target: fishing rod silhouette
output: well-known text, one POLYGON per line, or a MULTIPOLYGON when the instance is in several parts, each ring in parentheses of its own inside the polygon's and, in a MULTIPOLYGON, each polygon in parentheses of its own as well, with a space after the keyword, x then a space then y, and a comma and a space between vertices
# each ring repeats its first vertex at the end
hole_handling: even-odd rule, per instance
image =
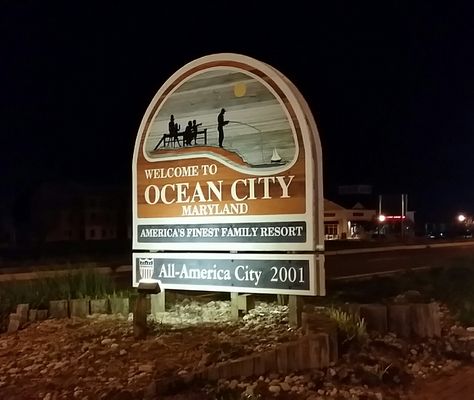
MULTIPOLYGON (((247 126, 252 128, 259 132, 260 133, 262 133, 262 131, 254 126, 250 124, 238 121, 229 120, 229 123, 234 123, 247 126)), ((271 162, 276 161, 276 162, 281 161, 281 157, 279 155, 276 150, 276 148, 274 148, 273 155, 271 159, 271 162), (275 156, 275 161, 274 159, 275 156)), ((262 159, 262 163, 264 162, 263 145, 262 139, 262 135, 260 136, 261 142, 261 149, 262 159)))
POLYGON ((236 123, 242 125, 248 126, 256 130, 261 133, 262 131, 254 126, 250 124, 238 121, 229 120, 228 122, 231 123, 236 123))
MULTIPOLYGON (((262 130, 261 130, 250 124, 244 122, 238 121, 230 120, 227 122, 232 123, 247 126, 255 130, 261 134, 262 134, 262 130)), ((260 135, 261 149, 262 163, 264 162, 263 143, 262 139, 262 135, 260 135)))

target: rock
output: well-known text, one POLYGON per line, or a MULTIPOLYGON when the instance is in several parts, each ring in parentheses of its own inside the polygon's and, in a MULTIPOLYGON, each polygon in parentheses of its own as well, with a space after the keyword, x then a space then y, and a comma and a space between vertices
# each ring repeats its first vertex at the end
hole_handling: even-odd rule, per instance
POLYGON ((278 385, 272 385, 268 387, 269 392, 277 394, 280 393, 281 389, 282 388, 278 385))
POLYGON ((231 381, 228 386, 231 390, 233 390, 237 388, 239 382, 235 379, 231 380, 231 381))
POLYGON ((348 378, 349 374, 349 371, 345 366, 341 366, 337 371, 337 377, 340 381, 344 381, 348 378))
POLYGON ((249 398, 252 398, 254 395, 254 390, 256 385, 254 384, 249 384, 251 385, 247 385, 243 393, 243 395, 249 398))
POLYGON ((144 393, 143 400, 151 400, 155 399, 157 394, 156 391, 156 383, 153 381, 145 388, 144 393))
MULTIPOLYGON (((391 334, 369 338, 366 346, 356 354, 344 354, 338 363, 331 363, 327 370, 312 370, 305 375, 275 374, 262 376, 252 381, 238 379, 207 385, 202 381, 209 354, 214 354, 216 362, 230 360, 240 353, 252 358, 251 354, 274 351, 276 345, 297 340, 301 337, 301 330, 288 328, 285 310, 268 303, 260 303, 237 323, 227 323, 228 302, 201 303, 193 301, 175 308, 180 312, 164 312, 159 327, 141 342, 134 342, 130 322, 112 315, 96 315, 80 321, 64 320, 48 320, 28 326, 17 334, 0 336, 0 386, 27 391, 23 382, 36 382, 29 393, 18 394, 17 398, 43 398, 50 392, 50 400, 62 398, 79 399, 103 399, 110 400, 130 397, 150 400, 162 394, 156 387, 165 388, 168 394, 187 393, 189 383, 194 382, 207 393, 229 386, 245 396, 257 396, 271 392, 275 398, 329 399, 374 400, 377 391, 386 396, 382 388, 399 388, 416 377, 431 376, 437 371, 448 371, 458 367, 460 361, 446 360, 446 348, 448 343, 461 357, 462 353, 471 360, 474 346, 467 331, 454 335, 455 330, 443 327, 450 336, 426 341, 411 345, 391 334), (56 382, 61 382, 61 389, 55 389, 56 382), (162 384, 169 377, 168 384, 162 384)), ((216 381, 220 370, 215 367, 216 381)), ((201 394, 196 392, 193 398, 201 394)))
POLYGON ((138 369, 141 372, 151 373, 154 369, 154 365, 152 364, 143 364, 145 365, 140 365, 138 369))
POLYGON ((380 384, 380 378, 378 374, 367 369, 361 368, 359 367, 356 372, 357 377, 359 378, 361 383, 370 387, 371 386, 376 386, 380 384))
POLYGON ((420 292, 415 290, 409 290, 395 297, 394 302, 395 303, 400 304, 417 303, 421 303, 425 300, 424 299, 420 292))

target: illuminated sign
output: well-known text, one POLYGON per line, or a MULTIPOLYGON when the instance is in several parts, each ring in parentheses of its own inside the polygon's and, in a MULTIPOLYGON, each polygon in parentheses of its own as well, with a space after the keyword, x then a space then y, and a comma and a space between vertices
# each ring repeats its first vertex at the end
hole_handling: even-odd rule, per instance
MULTIPOLYGON (((187 64, 170 77, 153 98, 141 122, 135 144, 132 167, 133 249, 139 251, 262 252, 263 259, 271 252, 311 252, 307 257, 308 268, 320 268, 318 273, 309 272, 305 278, 322 280, 303 289, 284 289, 322 293, 324 277, 323 263, 316 253, 324 250, 322 172, 322 151, 316 124, 309 108, 302 95, 286 77, 267 64, 243 55, 225 53, 202 57, 187 64)), ((277 265, 284 265, 291 259, 281 255, 277 265)), ((233 287, 238 283, 233 281, 229 284, 233 287)))
POLYGON ((279 254, 233 254, 230 258, 228 254, 219 253, 135 253, 133 257, 133 282, 135 287, 142 279, 152 279, 158 281, 162 289, 198 290, 255 293, 273 293, 305 295, 321 294, 322 287, 318 287, 323 277, 317 276, 321 271, 322 256, 317 257, 305 254, 293 254, 289 255, 279 254))
POLYGON ((313 117, 298 91, 284 76, 266 64, 244 56, 232 54, 219 54, 195 60, 178 71, 160 89, 149 106, 140 126, 136 141, 133 160, 133 248, 147 250, 323 250, 323 238, 320 218, 322 207, 322 185, 321 146, 313 117))

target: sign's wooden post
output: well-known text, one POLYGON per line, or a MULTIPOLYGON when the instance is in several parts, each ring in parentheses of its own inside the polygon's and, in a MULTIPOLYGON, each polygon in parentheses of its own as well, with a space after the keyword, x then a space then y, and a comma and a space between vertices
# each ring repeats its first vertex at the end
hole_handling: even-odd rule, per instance
POLYGON ((231 317, 233 320, 237 320, 238 319, 240 315, 238 293, 236 292, 232 292, 230 293, 231 297, 231 317))
POLYGON ((302 297, 293 295, 291 295, 290 294, 288 303, 289 319, 289 324, 292 326, 297 326, 295 327, 301 326, 301 314, 303 310, 304 303, 302 297))
POLYGON ((156 313, 160 313, 165 312, 166 304, 166 294, 165 296, 166 290, 161 288, 161 292, 157 294, 152 294, 150 295, 151 301, 151 314, 155 317, 156 313))

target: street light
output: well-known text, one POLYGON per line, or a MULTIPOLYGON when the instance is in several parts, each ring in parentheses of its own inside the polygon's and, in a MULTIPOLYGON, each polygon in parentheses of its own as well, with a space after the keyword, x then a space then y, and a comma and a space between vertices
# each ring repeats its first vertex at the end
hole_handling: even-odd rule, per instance
POLYGON ((473 220, 473 216, 469 214, 466 216, 467 215, 461 213, 457 216, 457 220, 462 227, 463 231, 462 235, 463 235, 464 238, 472 238, 472 229, 474 221, 473 220))
POLYGON ((386 219, 386 216, 382 214, 379 214, 377 217, 378 224, 377 225, 377 236, 380 237, 381 235, 381 226, 386 219))

